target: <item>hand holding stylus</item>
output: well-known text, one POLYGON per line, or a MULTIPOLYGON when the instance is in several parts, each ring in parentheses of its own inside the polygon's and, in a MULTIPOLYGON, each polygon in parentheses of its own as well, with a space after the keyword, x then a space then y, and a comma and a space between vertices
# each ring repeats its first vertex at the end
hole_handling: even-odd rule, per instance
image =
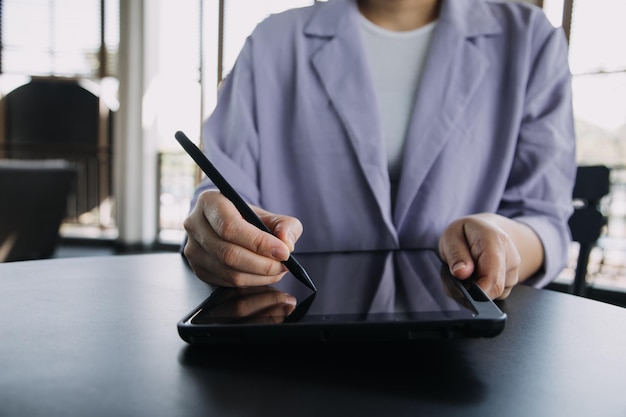
POLYGON ((246 287, 271 284, 281 279, 287 269, 300 281, 311 289, 316 290, 315 286, 305 270, 291 254, 295 243, 302 233, 302 226, 298 219, 287 216, 280 216, 246 204, 237 193, 203 154, 182 132, 176 132, 176 138, 188 153, 219 189, 219 192, 207 191, 200 195, 194 208, 184 224, 188 237, 184 252, 192 268, 198 277, 213 285, 246 287))
POLYGON ((232 203, 218 191, 206 191, 200 195, 191 213, 184 223, 188 238, 184 253, 196 275, 204 281, 212 285, 241 287, 269 285, 279 281, 288 270, 281 261, 287 260, 295 242, 302 232, 302 226, 296 218, 274 215, 254 207, 257 214, 273 231, 274 235, 262 231, 243 219, 232 203))

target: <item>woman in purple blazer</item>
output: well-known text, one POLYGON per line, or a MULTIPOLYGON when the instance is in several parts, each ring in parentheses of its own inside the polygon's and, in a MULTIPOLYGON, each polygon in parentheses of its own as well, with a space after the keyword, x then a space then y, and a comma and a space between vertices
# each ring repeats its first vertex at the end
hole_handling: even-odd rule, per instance
POLYGON ((212 284, 242 286, 271 284, 286 273, 282 262, 297 244, 298 251, 332 251, 429 247, 437 248, 454 275, 464 280, 476 271, 479 285, 493 298, 505 298, 518 281, 541 287, 555 277, 565 265, 570 238, 567 221, 572 211, 571 197, 576 168, 570 80, 566 43, 562 30, 552 27, 538 7, 484 0, 334 0, 268 17, 249 37, 233 69, 223 83, 216 109, 203 127, 203 144, 211 160, 253 207, 275 236, 263 233, 243 220, 233 205, 206 181, 198 188, 190 215, 185 222, 188 238, 184 253, 198 277, 212 284))

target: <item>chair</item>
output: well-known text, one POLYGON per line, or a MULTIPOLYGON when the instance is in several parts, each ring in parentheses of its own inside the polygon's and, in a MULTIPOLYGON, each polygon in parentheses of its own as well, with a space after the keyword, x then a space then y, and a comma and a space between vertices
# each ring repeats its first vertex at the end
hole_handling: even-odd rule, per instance
POLYGON ((51 258, 58 243, 60 225, 66 214, 68 196, 72 190, 77 172, 76 166, 63 160, 8 160, 0 160, 0 262, 51 258))
POLYGON ((75 162, 78 170, 75 189, 76 197, 68 211, 69 217, 76 218, 95 209, 99 210, 101 204, 111 196, 112 144, 113 116, 111 110, 103 111, 102 100, 93 92, 84 87, 85 83, 78 80, 59 77, 33 77, 29 82, 10 91, 0 101, 0 113, 3 123, 0 127, 0 157, 16 159, 61 159, 75 162))
POLYGON ((574 280, 571 289, 572 294, 585 296, 587 288, 586 279, 590 254, 607 223, 607 219, 600 209, 600 200, 609 193, 610 181, 610 170, 607 166, 598 165, 596 166, 578 166, 573 196, 575 209, 569 220, 569 226, 572 236, 572 240, 580 244, 574 280))

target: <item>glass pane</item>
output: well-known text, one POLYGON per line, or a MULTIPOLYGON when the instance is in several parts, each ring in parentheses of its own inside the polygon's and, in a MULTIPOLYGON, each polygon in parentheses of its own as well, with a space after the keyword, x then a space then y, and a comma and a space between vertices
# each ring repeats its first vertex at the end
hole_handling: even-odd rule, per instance
POLYGON ((152 29, 152 36, 156 37, 153 41, 147 43, 149 51, 146 51, 145 65, 154 66, 154 73, 149 73, 152 85, 147 94, 150 98, 145 101, 149 112, 154 112, 159 136, 159 150, 180 150, 178 143, 172 138, 173 132, 179 129, 187 130, 187 134, 195 138, 199 133, 200 109, 200 11, 200 2, 196 1, 162 0, 155 9, 158 14, 158 21, 152 29), (193 132, 189 129, 199 129, 193 132))
POLYGON ((105 45, 107 53, 106 72, 105 76, 117 76, 118 57, 120 38, 119 34, 120 30, 119 11, 119 0, 105 0, 105 45))
POLYGON ((52 57, 52 65, 51 72, 58 76, 92 75, 98 73, 99 63, 98 51, 96 50, 90 52, 86 51, 64 52, 55 53, 52 57))
POLYGON ((2 52, 3 63, 3 72, 9 74, 45 75, 52 73, 52 61, 48 52, 42 51, 27 51, 20 49, 7 48, 2 52))
POLYGON ((572 21, 570 47, 570 62, 573 73, 582 73, 626 69, 626 48, 624 44, 626 37, 626 26, 623 21, 626 16, 626 0, 575 0, 572 21))
POLYGON ((98 50, 100 43, 100 6, 99 1, 69 0, 54 0, 53 13, 51 17, 54 23, 53 41, 54 43, 53 47, 58 51, 67 51, 98 50))
POLYGON ((247 37, 253 31, 257 24, 271 14, 280 12, 288 9, 312 5, 314 0, 230 0, 225 1, 224 12, 224 29, 223 76, 225 77, 232 67, 247 37))
POLYGON ((4 47, 14 47, 38 49, 42 50, 50 47, 51 31, 49 16, 50 11, 49 2, 45 2, 34 0, 4 0, 2 3, 2 39, 4 47))
POLYGON ((619 73, 586 75, 580 75, 573 78, 574 109, 576 121, 578 152, 579 163, 588 164, 601 163, 611 165, 623 165, 626 161, 626 72, 619 73))
POLYGON ((144 128, 156 143, 159 153, 158 228, 160 241, 179 244, 184 236, 182 224, 189 211, 191 198, 195 184, 196 166, 173 138, 173 133, 181 128, 194 142, 200 135, 201 111, 200 56, 201 24, 200 1, 160 0, 145 5, 151 21, 147 26, 147 37, 144 61, 150 85, 144 97, 144 128))
MULTIPOLYGON (((39 75, 78 76, 93 77, 99 75, 100 24, 101 25, 100 0, 4 0, 0 3, 2 11, 3 73, 39 75)), ((106 0, 107 10, 110 10, 105 36, 107 40, 111 40, 112 47, 109 51, 110 59, 114 64, 119 42, 119 0, 106 0)))
POLYGON ((160 157, 159 202, 159 238, 162 242, 173 243, 181 243, 184 237, 182 225, 189 212, 192 197, 195 189, 196 167, 187 154, 183 152, 161 152, 160 157))
POLYGON ((546 15, 551 22, 555 27, 561 27, 563 23, 563 16, 564 0, 543 0, 543 8, 546 15))

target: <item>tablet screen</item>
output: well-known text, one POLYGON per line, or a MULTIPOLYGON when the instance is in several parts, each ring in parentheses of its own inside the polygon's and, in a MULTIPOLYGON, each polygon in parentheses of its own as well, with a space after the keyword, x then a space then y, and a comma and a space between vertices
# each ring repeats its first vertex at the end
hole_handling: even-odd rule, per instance
POLYGON ((316 284, 318 291, 314 293, 288 273, 280 282, 272 286, 241 288, 218 288, 206 302, 186 322, 191 325, 248 325, 296 323, 328 325, 353 323, 416 322, 431 322, 470 319, 478 313, 454 278, 450 277, 445 267, 434 251, 428 250, 402 251, 299 254, 298 259, 316 284))

